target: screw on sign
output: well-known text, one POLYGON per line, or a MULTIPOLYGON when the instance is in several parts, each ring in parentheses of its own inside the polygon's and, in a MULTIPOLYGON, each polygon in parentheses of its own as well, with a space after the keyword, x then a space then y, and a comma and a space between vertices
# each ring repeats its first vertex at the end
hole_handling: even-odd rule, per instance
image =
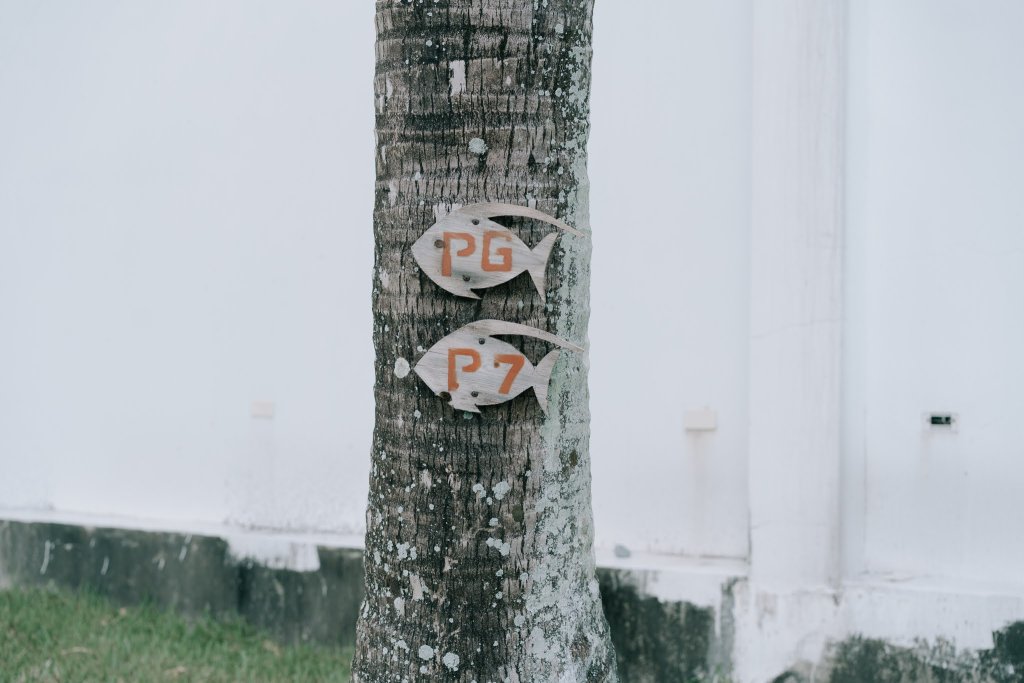
POLYGON ((500 216, 513 216, 531 218, 545 222, 573 235, 584 237, 582 233, 562 221, 534 209, 510 204, 484 203, 458 208, 429 228, 412 246, 412 252, 421 269, 437 284, 447 291, 458 296, 476 299, 481 298, 471 290, 490 288, 511 280, 525 271, 529 272, 543 302, 545 298, 545 270, 558 233, 548 234, 533 250, 507 228, 489 219, 500 216))
POLYGON ((550 352, 535 366, 515 347, 493 337, 497 335, 507 335, 532 337, 581 353, 583 348, 542 330, 520 324, 494 320, 481 320, 469 324, 443 338, 427 351, 413 369, 437 396, 448 392, 453 408, 470 412, 480 412, 478 406, 499 404, 514 398, 529 388, 533 388, 542 409, 546 414, 548 386, 554 365, 560 353, 557 349, 550 352))

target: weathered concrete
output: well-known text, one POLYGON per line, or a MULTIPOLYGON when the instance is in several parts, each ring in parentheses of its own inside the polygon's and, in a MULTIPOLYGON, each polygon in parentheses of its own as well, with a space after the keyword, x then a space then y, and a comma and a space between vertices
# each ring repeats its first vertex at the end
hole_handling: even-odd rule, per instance
POLYGON ((150 533, 113 529, 96 529, 69 525, 41 523, 0 522, 0 584, 23 586, 55 586, 90 590, 124 604, 148 602, 175 609, 186 614, 210 613, 223 614, 238 611, 239 570, 228 558, 227 543, 220 539, 169 533, 150 533))
POLYGON ((268 631, 284 642, 308 641, 327 644, 351 646, 354 642, 356 618, 363 591, 362 551, 319 547, 318 552, 321 567, 318 571, 308 572, 269 568, 248 560, 239 567, 239 612, 248 621, 268 631))
MULTIPOLYGON (((947 639, 922 637, 912 645, 859 635, 866 623, 863 612, 878 612, 878 600, 886 602, 893 614, 902 613, 897 598, 880 590, 871 602, 864 587, 824 599, 832 613, 806 621, 821 610, 780 595, 752 592, 745 578, 723 579, 717 601, 704 594, 696 603, 666 597, 664 583, 659 590, 656 570, 600 568, 599 574, 602 601, 618 656, 620 680, 629 683, 668 683, 752 681, 782 683, 1014 683, 1024 681, 1024 621, 1013 621, 993 632, 990 647, 958 645, 947 639), (767 675, 742 673, 736 663, 763 647, 786 647, 776 634, 789 617, 804 619, 803 629, 825 643, 805 656, 782 653, 790 663, 767 675)), ((202 614, 242 618, 284 642, 307 642, 352 646, 363 583, 362 551, 313 543, 280 542, 268 544, 277 552, 253 552, 260 543, 241 543, 211 535, 120 529, 48 522, 0 521, 0 589, 15 586, 49 586, 93 591, 119 604, 151 603, 191 616, 202 614)), ((913 638, 914 625, 904 621, 900 629, 913 638)), ((691 587, 700 578, 695 574, 684 580, 691 587)), ((922 611, 910 601, 906 613, 922 611)))
MULTIPOLYGON (((234 557, 226 540, 208 536, 75 526, 65 524, 0 521, 0 588, 15 586, 46 586, 90 590, 121 604, 153 603, 192 616, 207 613, 219 616, 238 616, 285 642, 303 641, 351 646, 355 638, 355 624, 363 590, 362 551, 317 546, 318 568, 304 571, 271 567, 254 560, 234 557)), ((707 658, 713 639, 713 611, 677 603, 666 604, 638 592, 626 571, 602 570, 599 574, 603 602, 611 624, 613 641, 618 649, 622 681, 638 683, 697 680, 708 671, 707 658)))
POLYGON ((227 541, 213 537, 44 523, 0 522, 0 586, 50 586, 93 591, 119 604, 152 603, 191 616, 207 613, 217 616, 237 615, 286 642, 306 641, 350 645, 354 642, 355 619, 362 596, 362 551, 318 547, 319 570, 306 572, 264 566, 251 560, 232 557, 227 541))
POLYGON ((640 592, 630 571, 602 569, 599 573, 603 605, 612 631, 612 637, 618 659, 620 679, 636 683, 659 683, 665 681, 687 681, 706 680, 725 671, 728 663, 715 661, 719 648, 715 628, 715 610, 684 603, 666 603, 640 592))
MULTIPOLYGON (((1017 622, 994 634, 994 645, 992 649, 974 652, 957 650, 950 642, 929 646, 923 643, 916 647, 897 647, 880 640, 854 637, 837 644, 830 654, 828 683, 1014 683, 1024 680, 1024 622, 1017 622)), ((799 677, 794 680, 807 680, 799 677)))

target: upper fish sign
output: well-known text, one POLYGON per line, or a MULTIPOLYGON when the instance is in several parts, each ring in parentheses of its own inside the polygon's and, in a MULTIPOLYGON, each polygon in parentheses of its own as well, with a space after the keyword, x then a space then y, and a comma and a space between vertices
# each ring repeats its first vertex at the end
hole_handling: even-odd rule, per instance
POLYGON ((481 298, 471 290, 489 288, 508 281, 528 270, 543 302, 545 298, 545 268, 558 233, 549 234, 532 250, 510 230, 489 219, 499 216, 521 216, 543 221, 571 234, 583 237, 583 233, 555 218, 529 207, 495 203, 481 203, 458 208, 429 228, 412 246, 412 252, 421 269, 439 286, 455 295, 475 299, 481 298))
POLYGON ((551 351, 534 367, 519 350, 506 342, 494 338, 495 335, 530 336, 581 353, 582 348, 547 332, 526 325, 495 320, 482 320, 473 322, 441 339, 421 357, 414 369, 435 394, 450 393, 452 407, 460 410, 479 413, 478 406, 498 404, 510 400, 529 388, 533 388, 542 409, 546 414, 548 386, 553 367, 560 353, 558 349, 551 351))

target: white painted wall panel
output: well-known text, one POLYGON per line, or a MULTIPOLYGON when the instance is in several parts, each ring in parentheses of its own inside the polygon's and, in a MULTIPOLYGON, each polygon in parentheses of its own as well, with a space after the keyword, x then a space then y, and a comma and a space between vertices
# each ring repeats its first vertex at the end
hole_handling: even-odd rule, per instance
POLYGON ((594 236, 591 342, 595 519, 598 542, 660 552, 745 558, 747 551, 747 392, 748 370, 751 55, 750 40, 751 10, 748 2, 687 2, 597 3, 591 150, 592 205, 594 236), (716 431, 684 432, 683 412, 706 407, 717 411, 716 431))
POLYGON ((148 2, 42 3, 0 2, 0 330, 0 505, 46 505, 60 509, 181 520, 232 520, 248 524, 346 529, 362 524, 372 412, 369 294, 372 247, 368 216, 372 206, 372 4, 313 2, 148 2), (271 422, 249 418, 250 402, 275 401, 278 416, 271 422))
MULTIPOLYGON (((372 184, 372 4, 321 2, 41 3, 0 1, 0 506, 175 520, 359 533, 363 517, 372 413, 369 300, 372 184), (274 420, 250 418, 252 401, 274 402, 274 420)), ((1012 581, 1024 558, 1017 499, 1024 468, 1018 416, 1024 413, 1024 315, 1024 161, 1023 7, 1011 0, 850 3, 843 370, 843 552, 845 572, 1012 581), (958 434, 923 432, 920 414, 932 409, 959 413, 958 434)), ((751 4, 647 1, 598 3, 591 166, 595 234, 592 345, 594 495, 598 541, 642 551, 743 558, 747 550, 751 103, 751 4), (683 414, 707 406, 717 412, 716 431, 685 434, 683 414), (651 329, 645 341, 629 331, 651 329)))
POLYGON ((851 48, 849 250, 846 422, 847 571, 1020 582, 1019 568, 1024 565, 1024 529, 1020 523, 1020 492, 1024 474, 1024 443, 1019 435, 1024 401, 1024 211, 1024 74, 1019 67, 1024 59, 1024 5, 1011 1, 904 0, 855 5, 851 48), (956 411, 962 419, 957 433, 922 429, 921 414, 930 411, 956 411))
MULTIPOLYGON (((37 3, 26 0, 0 0, 0 407, 0 507, 30 507, 158 519, 358 532, 363 523, 372 414, 369 294, 371 269, 373 8, 371 2, 151 2, 37 3), (273 420, 250 418, 252 401, 274 402, 273 420)), ((594 254, 593 380, 595 507, 601 542, 696 555, 744 555, 746 548, 745 404, 749 113, 749 9, 746 3, 601 2, 597 12, 592 154, 594 254), (708 406, 718 411, 718 431, 684 437, 683 411, 708 406), (646 348, 628 330, 658 322, 646 348), (648 275, 638 282, 622 275, 639 267, 648 275)))

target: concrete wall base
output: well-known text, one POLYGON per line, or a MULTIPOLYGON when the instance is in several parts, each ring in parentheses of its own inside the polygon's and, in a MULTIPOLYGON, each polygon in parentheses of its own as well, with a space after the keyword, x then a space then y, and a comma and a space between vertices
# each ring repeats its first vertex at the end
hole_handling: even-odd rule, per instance
MULTIPOLYGON (((850 583, 842 592, 767 590, 721 567, 645 567, 635 558, 598 571, 623 683, 670 683, 700 681, 759 683, 957 682, 1002 683, 1024 681, 1024 598, 980 592, 942 593, 924 588, 850 583)), ((46 521, 0 520, 0 588, 42 586, 90 590, 123 605, 148 602, 192 616, 240 617, 284 642, 311 642, 340 646, 353 645, 363 577, 361 549, 332 546, 321 541, 261 532, 241 532, 237 536, 118 528, 46 521)))

